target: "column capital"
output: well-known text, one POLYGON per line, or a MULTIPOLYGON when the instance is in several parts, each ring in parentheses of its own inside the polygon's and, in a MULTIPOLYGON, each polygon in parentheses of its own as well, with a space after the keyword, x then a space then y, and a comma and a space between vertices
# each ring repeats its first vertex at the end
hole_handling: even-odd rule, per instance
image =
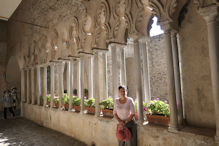
POLYGON ((168 33, 172 31, 173 30, 177 31, 175 30, 177 30, 173 23, 170 21, 166 20, 166 21, 159 22, 159 23, 161 26, 161 27, 164 31, 164 33, 168 33))
POLYGON ((117 46, 119 48, 125 47, 127 44, 117 43, 110 43, 109 46, 117 46))
POLYGON ((211 23, 215 21, 216 21, 217 18, 219 13, 219 4, 215 4, 217 5, 213 5, 201 8, 198 9, 199 14, 204 18, 207 23, 211 23))

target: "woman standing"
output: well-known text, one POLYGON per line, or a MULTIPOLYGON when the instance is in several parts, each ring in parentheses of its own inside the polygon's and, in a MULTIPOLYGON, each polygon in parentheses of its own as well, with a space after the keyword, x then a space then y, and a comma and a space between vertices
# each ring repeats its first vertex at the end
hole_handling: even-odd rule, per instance
POLYGON ((119 146, 137 146, 137 124, 136 124, 134 119, 135 111, 134 103, 132 98, 128 97, 127 96, 127 92, 126 87, 120 85, 118 89, 119 91, 120 98, 116 98, 115 101, 114 105, 114 109, 113 113, 115 118, 117 119, 118 123, 117 127, 118 126, 122 126, 123 127, 125 126, 130 130, 131 134, 132 135, 130 140, 126 141, 119 141, 119 146))
POLYGON ((13 104, 13 100, 9 93, 9 90, 5 90, 4 92, 3 99, 4 115, 4 119, 7 119, 7 110, 9 110, 12 114, 14 118, 15 115, 13 109, 12 110, 13 104))

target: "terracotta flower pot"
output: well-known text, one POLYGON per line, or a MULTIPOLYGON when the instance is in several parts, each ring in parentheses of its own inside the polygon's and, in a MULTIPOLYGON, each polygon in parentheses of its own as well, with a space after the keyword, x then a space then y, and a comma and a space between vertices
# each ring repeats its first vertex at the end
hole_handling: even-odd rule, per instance
POLYGON ((69 108, 69 104, 64 104, 65 111, 66 110, 70 109, 69 108))
POLYGON ((75 112, 80 112, 81 107, 79 106, 75 106, 75 105, 71 108, 75 109, 75 112))
POLYGON ((147 119, 149 123, 157 124, 158 125, 169 126, 170 120, 170 118, 168 117, 158 115, 154 115, 146 114, 147 119))
POLYGON ((85 109, 86 109, 88 114, 95 114, 95 107, 85 107, 85 109))
POLYGON ((113 110, 106 109, 102 109, 103 116, 108 117, 113 117, 113 110))
POLYGON ((58 108, 59 108, 59 103, 58 102, 54 102, 55 107, 58 108))
POLYGON ((50 102, 48 101, 47 100, 47 105, 50 106, 50 102))

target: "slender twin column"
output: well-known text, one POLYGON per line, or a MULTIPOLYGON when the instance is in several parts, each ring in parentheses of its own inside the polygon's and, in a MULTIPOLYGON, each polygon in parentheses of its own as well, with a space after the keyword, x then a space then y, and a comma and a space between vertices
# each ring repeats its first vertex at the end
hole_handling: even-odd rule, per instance
POLYGON ((143 123, 144 120, 143 115, 143 103, 142 86, 141 71, 141 67, 140 63, 141 65, 140 52, 139 43, 136 39, 134 42, 134 58, 135 64, 136 80, 136 95, 138 106, 137 108, 138 112, 138 116, 139 120, 138 121, 139 123, 143 123))
POLYGON ((81 55, 80 60, 79 64, 80 62, 80 79, 79 77, 80 81, 80 90, 79 94, 81 95, 81 109, 80 113, 83 114, 84 114, 84 108, 85 110, 84 101, 84 90, 83 92, 84 88, 84 64, 85 56, 83 55, 81 55))
POLYGON ((178 124, 181 125, 183 124, 183 112, 182 103, 181 86, 180 75, 179 58, 179 53, 177 39, 177 33, 176 31, 172 31, 171 34, 172 51, 173 55, 173 59, 174 73, 175 85, 176 95, 176 99, 178 114, 178 124))
POLYGON ((93 92, 93 57, 94 56, 90 55, 88 57, 88 96, 89 98, 94 97, 93 92))
POLYGON ((95 91, 94 89, 95 103, 95 116, 97 116, 97 118, 100 114, 100 109, 99 105, 100 99, 99 84, 100 83, 99 76, 99 52, 96 50, 94 50, 94 71, 95 69, 94 78, 94 87, 95 91))
POLYGON ((55 66, 52 62, 52 64, 50 64, 50 89, 51 97, 50 104, 50 108, 54 107, 53 106, 55 93, 55 66))
POLYGON ((24 116, 23 105, 24 100, 25 102, 25 70, 23 69, 21 69, 21 116, 24 116))
POLYGON ((170 122, 169 131, 172 132, 176 132, 178 129, 178 115, 176 99, 175 81, 174 76, 174 70, 173 55, 171 41, 171 29, 170 22, 166 21, 167 22, 163 22, 161 25, 163 28, 165 33, 164 36, 165 42, 165 46, 167 58, 167 69, 168 77, 167 81, 168 85, 168 94, 170 109, 170 122))
POLYGON ((30 102, 30 71, 28 68, 26 71, 27 77, 26 75, 27 78, 26 83, 27 81, 26 85, 28 86, 26 86, 27 88, 26 92, 27 91, 26 95, 27 97, 26 96, 28 105, 30 102))
POLYGON ((37 83, 36 92, 37 100, 37 104, 40 105, 40 101, 41 91, 41 75, 40 66, 37 66, 36 71, 37 77, 37 81, 36 85, 37 83))
POLYGON ((69 111, 73 110, 72 109, 72 102, 73 94, 74 80, 74 60, 73 58, 70 62, 70 68, 69 81, 70 81, 69 86, 68 92, 69 98, 69 111))
POLYGON ((59 87, 58 85, 59 89, 59 109, 63 108, 62 107, 62 97, 64 92, 63 81, 63 77, 64 67, 64 63, 62 62, 58 64, 59 72, 57 73, 59 73, 58 77, 58 81, 59 87))
POLYGON ((47 103, 47 66, 44 66, 43 69, 43 100, 44 98, 43 106, 46 107, 47 103))
POLYGON ((143 40, 139 41, 139 46, 141 50, 141 52, 143 56, 143 78, 144 92, 145 102, 148 103, 149 103, 149 102, 151 99, 150 85, 150 81, 149 66, 148 50, 147 42, 145 38, 143 40))
POLYGON ((219 146, 219 40, 218 42, 219 34, 219 21, 218 17, 219 11, 219 3, 216 5, 214 5, 199 9, 199 13, 202 15, 206 22, 207 23, 208 35, 209 54, 210 58, 211 77, 212 85, 212 89, 214 101, 215 110, 216 126, 216 133, 215 140, 218 146, 219 146))
POLYGON ((35 104, 35 81, 34 83, 35 79, 34 77, 35 75, 35 68, 33 68, 35 67, 31 68, 31 96, 32 98, 31 103, 34 104, 35 104))

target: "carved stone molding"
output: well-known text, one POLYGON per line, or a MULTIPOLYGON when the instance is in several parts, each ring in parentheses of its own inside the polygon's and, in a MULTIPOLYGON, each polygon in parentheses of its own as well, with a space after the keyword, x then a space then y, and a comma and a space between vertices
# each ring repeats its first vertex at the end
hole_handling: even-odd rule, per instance
POLYGON ((178 6, 177 0, 166 0, 166 2, 162 2, 161 0, 149 0, 149 5, 152 9, 152 13, 153 13, 158 16, 158 17, 160 21, 165 21, 167 20, 171 22, 173 21, 173 15, 176 10, 177 4, 178 6))

